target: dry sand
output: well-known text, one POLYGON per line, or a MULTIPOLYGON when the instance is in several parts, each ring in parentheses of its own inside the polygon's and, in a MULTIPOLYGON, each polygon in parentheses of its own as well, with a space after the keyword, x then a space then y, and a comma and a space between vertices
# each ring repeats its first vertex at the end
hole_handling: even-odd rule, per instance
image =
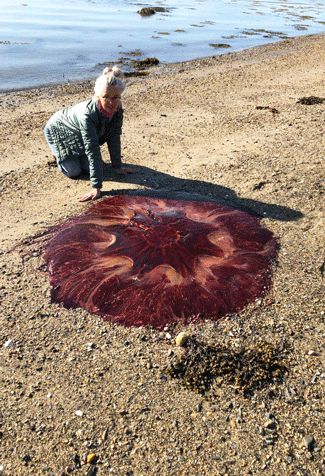
POLYGON ((281 246, 270 295, 237 314, 212 323, 193 324, 184 329, 206 342, 226 345, 233 349, 246 348, 264 340, 279 347, 279 359, 286 363, 289 372, 282 381, 269 383, 246 397, 233 385, 220 378, 214 384, 213 395, 208 398, 186 389, 174 380, 166 379, 163 370, 175 348, 174 336, 182 327, 165 332, 112 325, 82 310, 66 310, 50 302, 48 281, 35 245, 24 261, 22 240, 89 207, 76 201, 91 186, 84 180, 70 181, 47 162, 52 158, 43 137, 43 128, 48 118, 57 110, 91 97, 93 84, 89 83, 32 89, 4 94, 0 98, 1 169, 0 286, 1 300, 0 333, 1 385, 0 431, 1 443, 0 466, 4 475, 111 475, 283 475, 325 475, 324 335, 325 327, 323 267, 325 258, 324 241, 324 132, 325 104, 304 105, 296 102, 303 97, 324 95, 325 64, 324 59, 325 36, 309 36, 207 59, 152 69, 149 77, 129 78, 124 98, 123 161, 137 169, 137 174, 126 179, 118 177, 108 167, 103 190, 108 194, 135 189, 163 189, 198 193, 216 199, 227 200, 231 205, 248 208, 262 217, 262 224, 274 232, 281 246), (96 464, 85 463, 85 456, 93 453, 98 457, 96 464))

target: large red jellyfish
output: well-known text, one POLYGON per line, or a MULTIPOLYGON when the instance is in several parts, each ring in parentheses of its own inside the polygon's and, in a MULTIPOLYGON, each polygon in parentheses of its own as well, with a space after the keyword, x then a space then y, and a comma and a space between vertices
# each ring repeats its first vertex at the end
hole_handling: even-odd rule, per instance
POLYGON ((53 302, 63 303, 66 308, 81 307, 110 321, 129 326, 139 326, 150 325, 160 329, 181 319, 183 323, 206 318, 215 320, 229 313, 238 312, 248 303, 264 294, 271 284, 270 260, 276 256, 277 245, 272 233, 261 226, 258 219, 234 208, 210 202, 180 201, 140 196, 121 195, 107 198, 91 206, 85 214, 72 219, 60 227, 58 232, 47 244, 43 255, 48 267, 53 302))

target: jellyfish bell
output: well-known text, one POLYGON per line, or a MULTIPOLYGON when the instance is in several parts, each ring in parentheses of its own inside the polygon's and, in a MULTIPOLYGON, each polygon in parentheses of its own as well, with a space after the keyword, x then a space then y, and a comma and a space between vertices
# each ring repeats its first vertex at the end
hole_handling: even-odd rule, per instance
POLYGON ((108 320, 128 326, 140 326, 149 325, 160 329, 181 319, 184 323, 197 319, 218 319, 227 314, 240 311, 250 302, 264 294, 271 285, 271 272, 270 261, 276 256, 277 244, 272 232, 262 227, 257 218, 228 206, 212 202, 182 200, 126 195, 117 195, 102 200, 91 206, 83 215, 73 218, 58 228, 57 232, 45 247, 43 257, 47 265, 53 302, 61 303, 67 308, 83 308, 108 320))

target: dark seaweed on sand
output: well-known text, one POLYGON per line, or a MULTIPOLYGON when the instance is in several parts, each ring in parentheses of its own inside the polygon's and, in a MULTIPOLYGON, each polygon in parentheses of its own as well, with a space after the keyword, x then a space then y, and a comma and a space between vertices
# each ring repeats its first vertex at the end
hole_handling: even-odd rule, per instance
POLYGON ((189 339, 182 355, 174 357, 165 368, 165 373, 171 377, 179 380, 181 384, 203 395, 210 390, 217 377, 223 377, 223 382, 227 384, 233 384, 245 394, 250 393, 255 389, 261 388, 269 382, 280 379, 287 371, 285 364, 279 359, 279 350, 267 342, 263 342, 257 343, 253 346, 236 351, 230 348, 219 345, 213 346, 207 345, 193 337, 189 339))
POLYGON ((325 98, 323 98, 315 96, 307 96, 309 97, 304 97, 300 98, 297 102, 297 104, 309 105, 320 104, 324 102, 325 100, 325 98))

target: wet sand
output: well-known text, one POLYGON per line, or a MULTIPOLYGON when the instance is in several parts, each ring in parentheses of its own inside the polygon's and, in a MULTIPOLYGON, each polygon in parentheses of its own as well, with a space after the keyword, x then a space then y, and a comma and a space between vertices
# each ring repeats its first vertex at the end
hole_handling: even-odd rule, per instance
MULTIPOLYGON (((274 285, 268 296, 249 306, 242 312, 213 323, 209 321, 188 326, 184 329, 208 344, 218 343, 237 350, 266 341, 279 348, 279 358, 289 369, 283 381, 268 383, 246 397, 238 389, 221 378, 216 381, 210 396, 204 397, 165 377, 164 369, 175 349, 175 336, 183 327, 161 332, 150 329, 124 328, 104 322, 82 310, 66 310, 50 302, 48 280, 42 266, 37 243, 32 247, 25 244, 27 238, 88 208, 76 200, 91 187, 86 180, 68 180, 51 163, 51 155, 43 136, 43 126, 56 110, 91 97, 93 84, 88 82, 13 92, 0 96, 1 174, 0 280, 1 312, 0 338, 1 384, 0 432, 2 445, 0 464, 5 475, 50 474, 87 474, 89 468, 100 475, 166 475, 323 474, 325 461, 324 436, 324 346, 325 326, 324 293, 324 129, 325 103, 307 105, 297 102, 303 97, 324 97, 324 35, 293 39, 241 52, 152 69, 147 77, 129 78, 123 101, 125 118, 122 141, 123 161, 137 170, 137 174, 125 179, 118 177, 107 166, 103 191, 107 195, 141 189, 200 194, 248 210, 261 217, 261 223, 277 236, 280 244, 278 262, 273 269, 274 285), (85 457, 93 452, 99 458, 93 468, 85 462, 85 457)), ((110 162, 105 150, 103 160, 110 162)))

